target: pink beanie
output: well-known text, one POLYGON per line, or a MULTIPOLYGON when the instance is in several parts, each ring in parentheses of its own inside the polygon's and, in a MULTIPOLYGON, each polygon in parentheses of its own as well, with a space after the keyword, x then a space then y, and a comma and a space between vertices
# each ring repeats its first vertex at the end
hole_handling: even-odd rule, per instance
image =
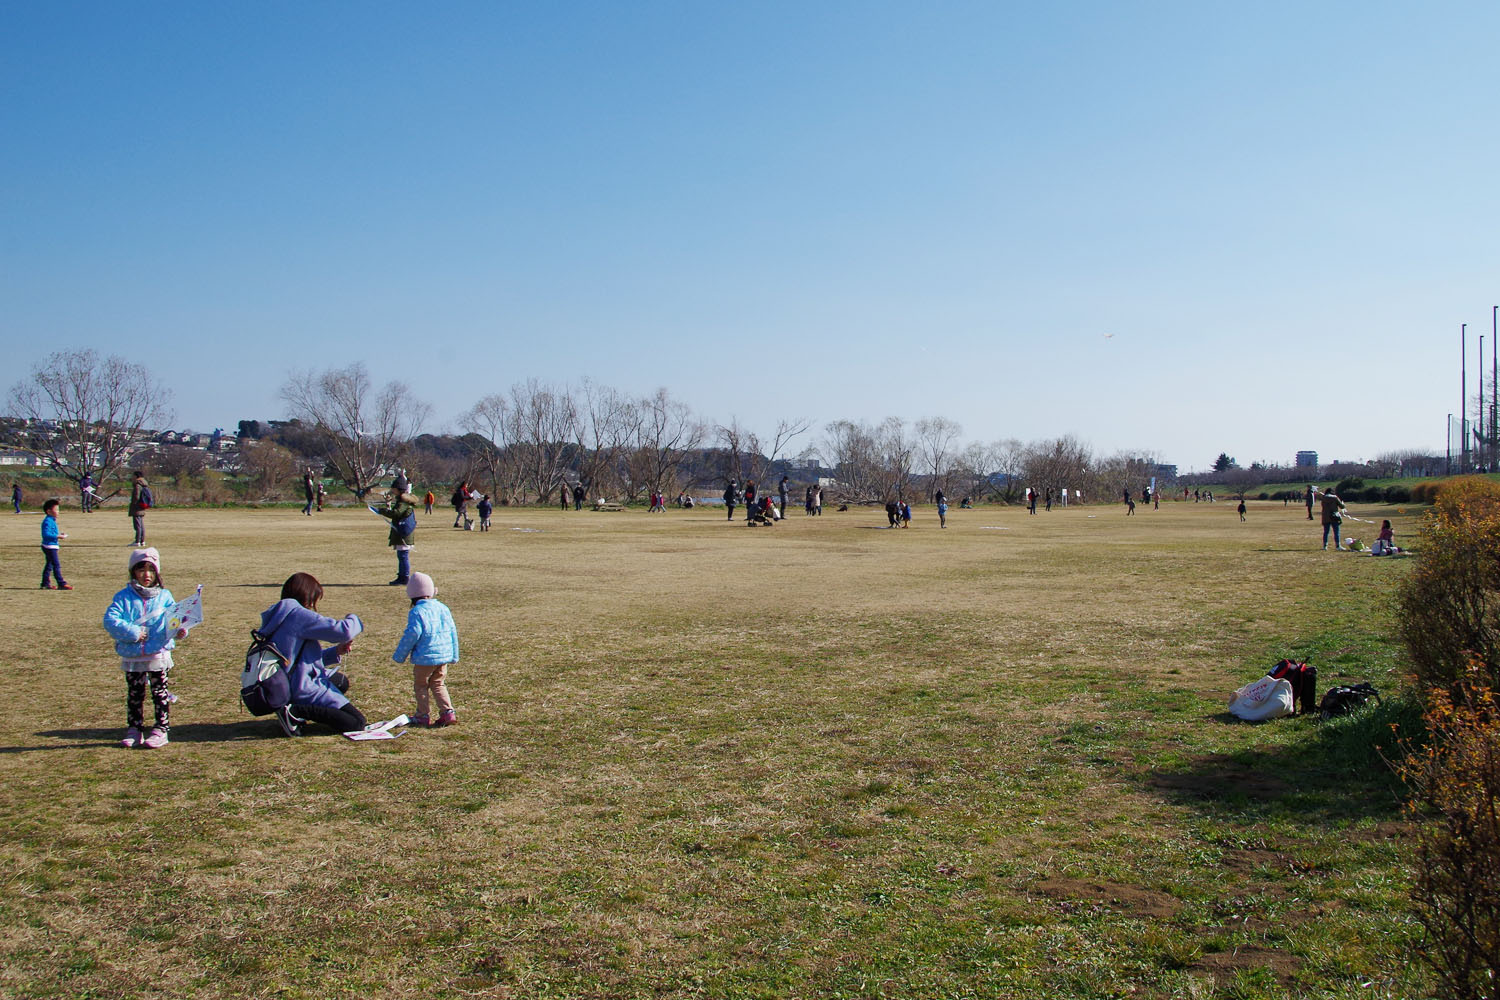
POLYGON ((435 586, 431 577, 425 573, 413 572, 406 586, 407 597, 414 599, 419 598, 430 598, 435 596, 435 586))

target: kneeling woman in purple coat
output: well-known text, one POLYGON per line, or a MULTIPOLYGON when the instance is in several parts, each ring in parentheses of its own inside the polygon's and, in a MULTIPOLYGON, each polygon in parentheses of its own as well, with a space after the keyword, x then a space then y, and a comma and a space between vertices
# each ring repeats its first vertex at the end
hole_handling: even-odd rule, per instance
POLYGON ((338 621, 318 614, 317 607, 324 588, 312 575, 299 572, 288 578, 282 588, 281 599, 263 613, 260 631, 290 663, 287 670, 291 691, 291 704, 275 713, 287 736, 301 736, 305 722, 321 723, 340 733, 363 730, 367 724, 364 716, 346 695, 351 682, 336 666, 352 648, 354 638, 364 630, 361 620, 353 613, 338 621), (325 649, 320 642, 332 644, 325 649))

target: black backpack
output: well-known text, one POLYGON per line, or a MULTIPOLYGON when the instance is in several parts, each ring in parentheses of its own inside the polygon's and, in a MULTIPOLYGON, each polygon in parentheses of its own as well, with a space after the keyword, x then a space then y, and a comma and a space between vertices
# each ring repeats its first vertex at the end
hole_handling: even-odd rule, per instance
POLYGON ((270 638, 255 630, 251 630, 252 641, 247 651, 241 679, 241 700, 247 711, 256 716, 268 715, 290 703, 290 681, 286 670, 289 662, 272 643, 270 638))
POLYGON ((1366 681, 1357 684, 1332 688, 1324 695, 1319 707, 1320 716, 1323 720, 1348 714, 1361 707, 1373 698, 1376 703, 1380 704, 1381 700, 1377 690, 1366 681))

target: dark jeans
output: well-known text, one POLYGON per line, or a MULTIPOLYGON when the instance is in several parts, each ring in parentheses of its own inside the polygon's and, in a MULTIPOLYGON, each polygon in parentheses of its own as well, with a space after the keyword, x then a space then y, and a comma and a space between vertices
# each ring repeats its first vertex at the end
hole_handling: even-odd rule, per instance
POLYGON ((292 712, 300 718, 327 726, 337 733, 353 732, 363 730, 368 723, 365 718, 352 702, 340 709, 324 706, 302 705, 295 704, 291 706, 292 712))
POLYGON ((145 518, 143 514, 135 514, 132 518, 135 534, 134 545, 145 545, 145 518))
POLYGON ((1329 533, 1331 527, 1333 535, 1335 548, 1341 547, 1340 538, 1340 524, 1337 522, 1328 523, 1323 525, 1323 546, 1326 550, 1329 533))
POLYGON ((44 568, 41 581, 42 586, 47 587, 49 580, 49 575, 55 578, 56 584, 60 586, 66 582, 61 573, 59 558, 59 549, 42 548, 45 559, 44 568))
MULTIPOLYGON (((291 706, 294 714, 306 720, 323 724, 340 733, 364 730, 367 720, 359 709, 351 702, 340 709, 325 706, 295 705, 291 706)), ((346 694, 350 686, 350 680, 346 675, 339 671, 332 674, 330 680, 333 686, 342 693, 346 694)))

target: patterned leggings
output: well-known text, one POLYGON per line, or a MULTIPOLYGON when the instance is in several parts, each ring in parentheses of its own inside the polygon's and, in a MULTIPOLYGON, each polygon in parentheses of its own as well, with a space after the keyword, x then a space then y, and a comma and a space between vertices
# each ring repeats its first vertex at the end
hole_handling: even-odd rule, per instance
POLYGON ((127 686, 127 725, 136 728, 143 728, 143 710, 146 691, 149 683, 155 714, 155 727, 164 730, 169 730, 169 709, 171 698, 168 687, 166 671, 150 671, 126 672, 127 686))

